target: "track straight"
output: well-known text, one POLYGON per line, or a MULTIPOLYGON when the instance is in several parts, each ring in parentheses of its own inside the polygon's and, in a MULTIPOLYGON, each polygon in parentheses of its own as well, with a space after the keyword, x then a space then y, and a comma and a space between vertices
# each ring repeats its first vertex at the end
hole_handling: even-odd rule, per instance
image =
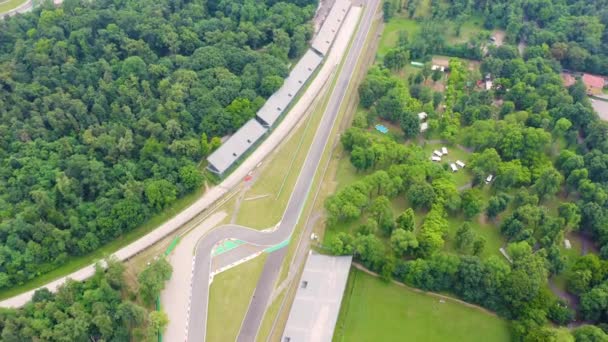
MULTIPOLYGON (((371 0, 366 2, 362 19, 351 47, 334 88, 322 119, 302 169, 280 225, 278 231, 289 231, 290 237, 299 220, 311 188, 316 171, 320 164, 323 154, 347 91, 352 76, 360 56, 378 6, 379 0, 371 0)), ((255 341, 258 332, 265 312, 281 270, 281 266, 288 252, 288 248, 283 248, 270 254, 265 264, 241 328, 237 341, 242 342, 255 341)))
MULTIPOLYGON (((358 29, 326 108, 290 198, 281 222, 274 231, 264 232, 235 225, 226 225, 213 230, 203 237, 197 245, 193 273, 187 335, 187 341, 200 342, 205 340, 208 308, 211 267, 211 252, 216 244, 228 238, 233 238, 251 244, 261 246, 273 246, 281 243, 290 238, 301 215, 317 169, 319 165, 348 87, 378 6, 379 0, 370 0, 365 2, 364 12, 358 29)), ((269 254, 239 334, 238 341, 254 341, 281 267, 287 253, 287 248, 282 248, 269 254)))

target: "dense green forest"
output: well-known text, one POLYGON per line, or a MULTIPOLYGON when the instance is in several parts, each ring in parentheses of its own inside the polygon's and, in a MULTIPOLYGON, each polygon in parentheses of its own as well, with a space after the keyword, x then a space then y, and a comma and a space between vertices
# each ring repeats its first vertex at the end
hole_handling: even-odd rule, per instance
MULTIPOLYGON (((450 54, 450 50, 428 48, 436 42, 430 33, 442 25, 421 19, 415 35, 400 31, 396 44, 371 69, 359 88, 360 106, 351 127, 340 137, 345 154, 356 171, 355 180, 343 186, 325 201, 328 229, 325 247, 334 254, 352 254, 357 261, 382 275, 425 290, 452 293, 469 302, 481 305, 512 321, 514 339, 520 341, 559 341, 557 326, 575 325, 570 333, 576 341, 607 341, 608 337, 608 127, 594 112, 581 79, 566 89, 559 74, 564 67, 599 72, 588 64, 574 66, 566 59, 557 58, 550 47, 562 43, 573 49, 586 50, 590 59, 606 63, 606 31, 600 20, 608 20, 604 1, 571 1, 559 7, 560 1, 533 2, 544 15, 552 15, 551 23, 542 21, 534 13, 532 1, 476 2, 431 6, 433 16, 457 20, 463 12, 486 11, 486 27, 507 26, 507 35, 514 35, 513 27, 523 6, 526 22, 514 38, 502 46, 489 46, 483 54, 483 45, 467 45, 479 52, 468 54, 482 63, 458 59, 450 60, 448 74, 432 70, 429 62, 419 70, 408 65, 410 56, 429 61, 434 53, 450 54), (455 173, 446 162, 432 162, 426 145, 439 142, 466 157, 467 167, 455 173), (586 247, 572 252, 563 246, 566 237, 584 240, 586 247), (420 133, 420 111, 428 112, 428 132, 420 133), (383 136, 372 128, 378 122, 391 126, 391 133, 383 136), (581 26, 571 23, 578 20, 597 26, 588 37, 581 26), (516 45, 521 38, 529 44, 522 56, 516 45), (532 37, 553 36, 551 45, 532 37), (489 74, 493 83, 485 89, 484 77, 489 74), (564 281, 562 294, 555 279, 564 281), (580 30, 581 37, 563 30, 580 30), (396 206, 405 206, 405 210, 395 214, 396 206), (487 175, 495 176, 491 182, 485 182, 487 175), (502 244, 506 258, 497 250, 502 244), (487 250, 491 242, 497 249, 487 250), (552 26, 561 21, 570 23, 552 26)), ((401 16, 407 16, 407 6, 416 0, 402 3, 401 16)), ((452 56, 465 57, 460 51, 452 50, 452 56)))
POLYGON ((292 61, 304 52, 312 32, 309 22, 317 5, 315 0, 279 1, 233 0, 219 1, 185 0, 108 0, 92 1, 66 0, 59 9, 48 3, 30 13, 0 20, 0 260, 0 289, 20 284, 65 262, 67 258, 88 253, 139 225, 179 197, 201 186, 203 179, 198 163, 219 142, 219 137, 232 132, 253 116, 268 96, 280 87, 292 61))
POLYGON ((109 260, 107 269, 98 268, 93 277, 84 282, 69 281, 61 287, 55 295, 46 289, 36 291, 32 300, 19 310, 7 309, 0 311, 0 340, 8 342, 39 341, 64 341, 68 342, 85 341, 158 341, 158 335, 169 322, 165 312, 154 310, 157 298, 171 274, 171 267, 165 259, 161 258, 153 263, 140 273, 135 289, 126 280, 124 267, 120 262, 109 260))
MULTIPOLYGON (((557 59, 566 68, 579 71, 608 75, 608 0, 483 0, 479 1, 463 0, 430 0, 431 17, 425 19, 433 22, 436 29, 427 29, 427 44, 422 43, 417 46, 412 46, 412 55, 421 49, 431 50, 436 53, 456 48, 456 52, 462 57, 472 58, 477 54, 466 48, 467 44, 449 47, 444 38, 446 29, 442 24, 448 19, 454 21, 456 30, 459 30, 466 21, 473 17, 481 18, 486 29, 505 28, 507 42, 516 45, 521 42, 526 48, 526 55, 557 59)), ((411 15, 427 0, 395 0, 385 7, 391 14, 397 11, 411 15)))

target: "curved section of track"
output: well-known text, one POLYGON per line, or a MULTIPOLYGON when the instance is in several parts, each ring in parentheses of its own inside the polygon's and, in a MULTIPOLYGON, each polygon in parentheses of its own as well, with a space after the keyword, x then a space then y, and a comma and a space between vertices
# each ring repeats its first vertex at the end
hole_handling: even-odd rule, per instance
MULTIPOLYGON (((191 307, 187 335, 187 341, 198 342, 205 340, 211 265, 211 252, 215 245, 228 238, 232 238, 256 245, 265 246, 272 246, 280 243, 290 238, 303 210, 313 179, 327 143, 349 84, 378 6, 379 0, 367 0, 365 4, 364 12, 354 39, 336 83, 303 166, 301 170, 282 219, 276 230, 269 232, 259 231, 236 225, 226 225, 212 231, 203 237, 196 248, 195 265, 192 281, 191 296, 191 307)), ((276 257, 268 261, 261 277, 241 330, 239 340, 247 341, 254 340, 262 318, 259 312, 265 310, 273 286, 279 273, 280 266, 286 253, 278 253, 276 257)))

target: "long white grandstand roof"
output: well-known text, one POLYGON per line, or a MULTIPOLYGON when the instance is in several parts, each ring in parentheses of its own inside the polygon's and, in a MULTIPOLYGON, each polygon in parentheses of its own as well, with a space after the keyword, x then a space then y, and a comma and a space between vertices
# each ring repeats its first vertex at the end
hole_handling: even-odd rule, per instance
POLYGON ((291 71, 289 75, 285 80, 282 86, 272 95, 268 99, 261 109, 256 114, 258 118, 262 121, 265 126, 272 126, 277 120, 296 95, 321 63, 323 58, 311 49, 309 49, 291 71))
POLYGON ((207 158, 210 170, 216 173, 221 174, 231 167, 234 162, 238 159, 254 144, 264 135, 267 129, 260 124, 255 119, 251 119, 238 130, 214 152, 207 158))
POLYGON ((326 55, 330 48, 351 6, 351 0, 336 0, 332 8, 328 14, 323 24, 312 43, 312 47, 323 55, 326 55))

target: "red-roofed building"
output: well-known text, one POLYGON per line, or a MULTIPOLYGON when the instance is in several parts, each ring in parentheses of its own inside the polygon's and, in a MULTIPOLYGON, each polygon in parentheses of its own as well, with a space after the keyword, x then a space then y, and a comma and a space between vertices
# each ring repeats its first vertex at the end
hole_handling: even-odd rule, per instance
POLYGON ((569 87, 575 84, 576 80, 574 76, 572 74, 568 73, 561 73, 562 80, 565 87, 569 87))
POLYGON ((590 94, 594 95, 601 94, 603 88, 605 84, 605 80, 602 77, 584 73, 582 77, 582 80, 585 85, 587 89, 587 93, 590 94))

